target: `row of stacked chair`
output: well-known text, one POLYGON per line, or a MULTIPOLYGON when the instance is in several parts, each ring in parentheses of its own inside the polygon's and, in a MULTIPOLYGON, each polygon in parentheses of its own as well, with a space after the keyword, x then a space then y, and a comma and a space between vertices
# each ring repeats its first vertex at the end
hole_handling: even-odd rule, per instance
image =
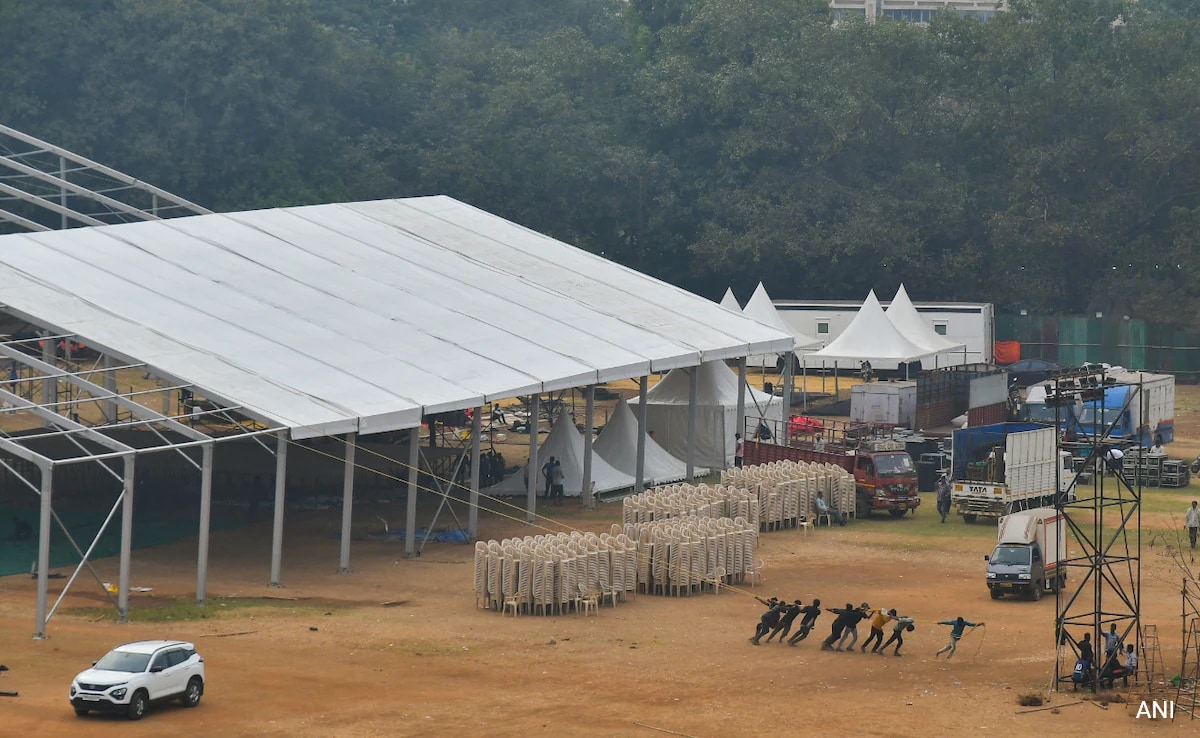
POLYGON ((849 516, 854 516, 856 511, 856 488, 853 476, 842 467, 826 463, 782 460, 770 463, 726 470, 721 472, 721 484, 727 487, 745 489, 757 495, 761 510, 758 522, 761 531, 787 527, 795 527, 803 520, 812 520, 816 514, 815 499, 820 492, 828 504, 849 516))
POLYGON ((474 584, 478 606, 499 612, 555 614, 584 609, 607 600, 614 605, 637 591, 638 545, 626 535, 574 532, 534 536, 476 543, 474 562, 474 584))
POLYGON ((738 487, 718 485, 680 483, 653 488, 639 494, 622 499, 622 522, 626 524, 645 523, 684 516, 694 516, 720 518, 744 518, 757 529, 760 516, 761 506, 755 492, 738 487))
POLYGON ((722 584, 756 579, 763 564, 756 559, 758 532, 756 527, 744 518, 718 518, 689 515, 621 526, 613 524, 613 532, 624 531, 624 536, 638 544, 637 581, 640 592, 679 596, 711 589, 715 594, 722 584))

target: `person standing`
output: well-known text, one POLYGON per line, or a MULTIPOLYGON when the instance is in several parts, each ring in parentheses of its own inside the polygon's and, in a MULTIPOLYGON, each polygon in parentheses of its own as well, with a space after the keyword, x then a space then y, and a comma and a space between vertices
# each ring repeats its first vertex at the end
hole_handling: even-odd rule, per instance
POLYGON ((951 487, 949 479, 949 471, 947 470, 940 475, 937 481, 936 488, 936 494, 937 510, 941 519, 941 523, 944 524, 951 508, 952 498, 951 487))
POLYGON ((560 461, 555 460, 550 473, 550 485, 552 504, 559 506, 563 505, 565 476, 560 461))
POLYGON ((771 632, 767 639, 768 644, 776 635, 780 635, 779 643, 783 644, 790 631, 792 625, 796 618, 802 612, 802 604, 801 600, 795 600, 793 604, 785 607, 778 623, 771 632))
POLYGON ((869 611, 871 632, 868 638, 861 647, 861 651, 865 652, 870 645, 874 643, 873 652, 881 646, 883 641, 883 627, 890 621, 896 617, 897 610, 893 609, 889 611, 881 608, 869 611))
POLYGON ((544 481, 544 496, 547 500, 550 498, 552 489, 552 476, 554 467, 557 462, 554 456, 550 456, 546 463, 541 467, 541 471, 544 481))
POLYGON ((735 433, 735 443, 734 464, 736 468, 742 468, 744 463, 744 443, 740 433, 735 433))
MULTIPOLYGON (((965 620, 961 615, 954 620, 940 621, 939 624, 952 626, 949 643, 937 652, 935 659, 943 653, 948 652, 948 660, 954 655, 958 642, 962 637, 966 627, 976 627, 984 625, 984 622, 976 623, 965 620)), ((1085 638, 1091 638, 1088 634, 1085 638)))
POLYGON ((1106 661, 1115 659, 1117 653, 1120 649, 1122 645, 1120 636, 1117 632, 1117 626, 1114 622, 1110 627, 1110 630, 1104 634, 1105 649, 1106 661))
POLYGON ((799 629, 788 641, 788 645, 795 646, 798 642, 807 638, 821 612, 820 603, 820 599, 814 599, 811 605, 802 608, 803 617, 800 624, 799 629))
POLYGON ((1200 534, 1200 509, 1196 500, 1193 500, 1186 513, 1184 523, 1189 535, 1191 549, 1196 549, 1198 534, 1200 534))
MULTIPOLYGON (((915 627, 913 618, 905 616, 897 616, 896 623, 893 627, 893 633, 887 641, 877 648, 872 652, 883 656, 888 646, 895 642, 894 656, 901 656, 900 650, 903 645, 903 633, 906 631, 913 631, 915 627)), ((892 613, 894 616, 895 612, 893 609, 892 613)))

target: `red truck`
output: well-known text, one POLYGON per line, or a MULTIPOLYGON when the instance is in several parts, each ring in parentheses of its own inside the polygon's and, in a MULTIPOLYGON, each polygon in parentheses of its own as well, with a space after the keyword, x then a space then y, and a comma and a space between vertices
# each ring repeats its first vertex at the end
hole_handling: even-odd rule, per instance
POLYGON ((787 433, 786 438, 772 430, 771 434, 757 433, 745 447, 745 464, 750 465, 784 459, 835 464, 854 474, 856 483, 857 516, 868 517, 874 511, 887 511, 892 517, 901 517, 910 510, 915 512, 920 503, 916 468, 902 441, 891 439, 891 426, 867 423, 827 421, 819 432, 787 433), (770 440, 754 440, 768 434, 770 440))

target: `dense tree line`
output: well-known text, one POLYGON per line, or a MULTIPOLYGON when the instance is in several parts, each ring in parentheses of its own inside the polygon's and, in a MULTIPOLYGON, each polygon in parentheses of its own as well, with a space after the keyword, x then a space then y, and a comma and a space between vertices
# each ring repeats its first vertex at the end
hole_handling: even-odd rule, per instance
POLYGON ((0 0, 0 120, 216 209, 229 210, 331 201, 444 193, 713 297, 731 284, 744 298, 760 279, 776 297, 859 298, 872 286, 886 296, 903 280, 916 298, 994 301, 1002 307, 1078 313, 1099 301, 1125 297, 1140 318, 1195 324, 1200 267, 1200 9, 1187 0, 1011 0, 1012 10, 984 23, 945 12, 927 26, 835 18, 820 0, 0 0))

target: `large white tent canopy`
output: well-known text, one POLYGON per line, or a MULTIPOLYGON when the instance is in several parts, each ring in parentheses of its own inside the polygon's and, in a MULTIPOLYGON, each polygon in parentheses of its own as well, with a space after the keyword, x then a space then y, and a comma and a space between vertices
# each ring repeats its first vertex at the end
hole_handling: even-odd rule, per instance
POLYGON ((791 333, 739 316, 710 301, 452 199, 440 196, 245 212, 0 237, 0 302, 8 312, 51 330, 80 336, 105 353, 145 364, 150 372, 188 386, 266 424, 287 428, 294 439, 349 432, 372 433, 416 427, 425 413, 474 407, 491 400, 586 385, 756 353, 779 353, 793 349, 791 333))
MULTIPOLYGON (((595 452, 613 467, 632 476, 636 474, 639 429, 637 420, 627 402, 622 397, 594 445, 595 452)), ((686 462, 672 455, 661 446, 654 437, 647 434, 644 440, 644 475, 649 484, 658 485, 686 479, 688 475, 686 462)), ((703 476, 709 473, 708 468, 695 468, 694 475, 703 476)))
POLYGON ((872 289, 859 311, 844 332, 823 349, 807 355, 807 359, 862 362, 893 361, 899 363, 910 362, 936 354, 938 350, 931 350, 913 343, 890 321, 872 289))

